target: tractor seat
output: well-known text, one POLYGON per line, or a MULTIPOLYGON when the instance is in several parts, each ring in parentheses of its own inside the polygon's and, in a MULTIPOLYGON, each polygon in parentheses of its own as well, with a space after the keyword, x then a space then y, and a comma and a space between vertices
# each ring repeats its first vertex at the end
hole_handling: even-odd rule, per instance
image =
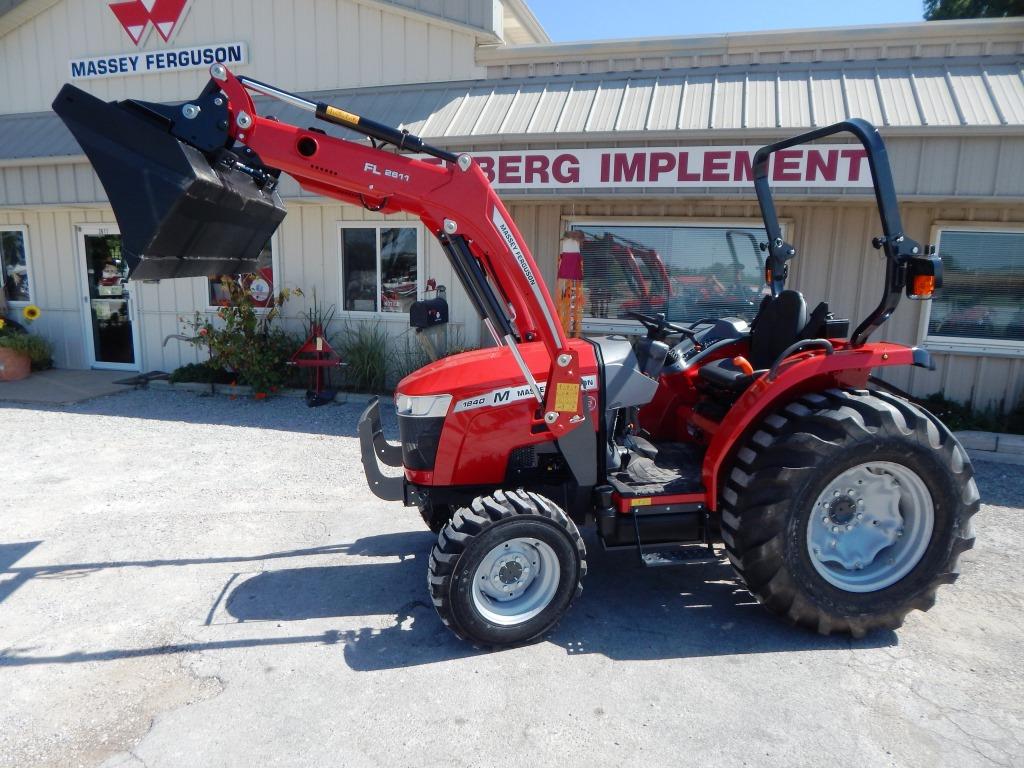
POLYGON ((801 293, 793 290, 784 290, 777 297, 767 296, 763 299, 749 335, 749 351, 747 358, 754 370, 748 374, 736 367, 730 358, 721 359, 704 365, 699 371, 700 378, 715 387, 737 393, 744 391, 754 380, 768 370, 782 352, 799 339, 808 321, 807 305, 801 293))

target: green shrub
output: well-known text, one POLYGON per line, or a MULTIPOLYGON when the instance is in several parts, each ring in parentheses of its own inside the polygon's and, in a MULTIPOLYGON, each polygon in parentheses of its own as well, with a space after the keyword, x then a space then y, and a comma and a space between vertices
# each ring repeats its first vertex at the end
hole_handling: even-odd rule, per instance
POLYGON ((216 368, 208 362, 192 363, 176 368, 170 375, 169 380, 173 383, 230 383, 232 376, 222 368, 216 368))
POLYGON ((18 331, 0 334, 0 346, 4 347, 28 356, 31 361, 31 366, 34 371, 46 370, 52 367, 53 363, 52 357, 53 353, 52 345, 43 337, 33 334, 18 331))
POLYGON ((392 339, 387 383, 390 387, 394 387, 406 376, 430 362, 430 358, 410 332, 402 335, 401 339, 392 339))
MULTIPOLYGON (((1010 427, 1012 416, 1008 419, 993 409, 977 410, 965 404, 950 400, 940 393, 937 392, 917 401, 937 417, 952 431, 976 430, 998 432, 1019 431, 1010 427)), ((1024 412, 1020 420, 1024 422, 1024 412)))
POLYGON ((267 395, 286 385, 291 375, 287 365, 288 360, 301 343, 299 339, 272 325, 280 315, 282 306, 293 295, 302 295, 301 291, 286 289, 271 297, 268 308, 258 308, 245 286, 233 280, 223 280, 230 297, 217 311, 215 320, 198 313, 185 325, 192 333, 192 344, 207 351, 210 358, 209 365, 215 369, 226 369, 235 373, 233 380, 240 384, 251 386, 257 395, 267 395))
POLYGON ((369 321, 347 324, 334 346, 345 364, 343 369, 347 388, 356 391, 377 393, 383 392, 386 386, 389 372, 389 339, 383 323, 369 321))

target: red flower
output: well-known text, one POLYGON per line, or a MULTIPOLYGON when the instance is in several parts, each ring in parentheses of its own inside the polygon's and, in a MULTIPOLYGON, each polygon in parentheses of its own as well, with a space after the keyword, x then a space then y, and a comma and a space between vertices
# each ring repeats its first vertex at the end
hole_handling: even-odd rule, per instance
POLYGON ((268 393, 264 392, 257 392, 255 393, 254 394, 254 399, 259 400, 267 399, 266 398, 268 393))
POLYGON ((200 336, 206 336, 208 333, 208 329, 205 327, 201 327, 198 332, 200 336))

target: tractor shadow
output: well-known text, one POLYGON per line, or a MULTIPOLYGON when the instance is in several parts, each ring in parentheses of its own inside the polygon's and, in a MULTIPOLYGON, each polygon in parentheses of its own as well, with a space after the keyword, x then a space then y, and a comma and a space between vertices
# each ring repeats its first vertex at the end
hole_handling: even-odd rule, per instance
MULTIPOLYGON (((846 636, 824 637, 793 627, 766 612, 736 581, 728 562, 651 569, 642 567, 633 552, 605 552, 595 537, 587 535, 588 569, 583 595, 544 641, 563 648, 568 655, 599 654, 614 660, 649 660, 818 650, 822 651, 895 646, 898 638, 890 631, 873 633, 857 641, 846 636)), ((224 611, 237 622, 282 621, 376 615, 382 616, 382 626, 338 633, 346 664, 357 672, 394 669, 470 657, 484 653, 455 638, 437 618, 425 589, 427 559, 436 537, 426 531, 362 539, 347 547, 348 554, 398 557, 397 561, 273 570, 252 576, 227 593, 224 611)))

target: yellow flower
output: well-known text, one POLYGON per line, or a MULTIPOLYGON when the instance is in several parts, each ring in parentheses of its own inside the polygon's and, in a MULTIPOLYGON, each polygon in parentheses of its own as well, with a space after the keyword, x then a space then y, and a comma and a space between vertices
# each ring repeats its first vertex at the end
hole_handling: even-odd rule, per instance
POLYGON ((30 322, 36 320, 41 315, 41 311, 39 307, 33 304, 29 304, 21 311, 25 319, 30 322))
POLYGON ((6 323, 6 321, 2 318, 0 318, 0 330, 1 330, 5 327, 6 323))

